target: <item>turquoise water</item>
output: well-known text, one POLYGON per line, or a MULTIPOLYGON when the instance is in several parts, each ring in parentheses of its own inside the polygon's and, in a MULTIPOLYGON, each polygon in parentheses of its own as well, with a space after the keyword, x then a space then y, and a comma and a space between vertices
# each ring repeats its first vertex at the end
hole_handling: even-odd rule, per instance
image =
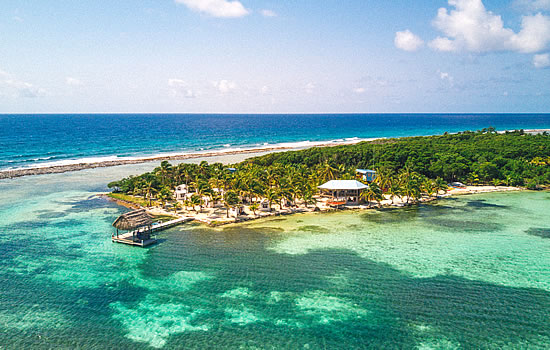
POLYGON ((252 222, 246 225, 212 229, 197 225, 188 225, 162 232, 160 244, 146 250, 110 243, 111 222, 124 210, 95 196, 112 179, 128 173, 141 172, 146 165, 84 171, 0 181, 0 263, 0 348, 13 349, 44 348, 133 348, 184 348, 188 349, 229 348, 249 349, 390 348, 450 349, 454 348, 539 349, 550 348, 550 192, 500 193, 466 196, 406 209, 297 215, 252 222))
POLYGON ((65 115, 0 115, 0 170, 14 168, 69 164, 178 153, 189 153, 212 150, 231 150, 271 145, 304 146, 312 143, 342 140, 353 138, 367 138, 430 135, 469 130, 478 130, 492 126, 498 130, 517 129, 550 129, 550 114, 348 114, 338 115, 330 114, 308 115, 239 115, 135 114, 65 115))

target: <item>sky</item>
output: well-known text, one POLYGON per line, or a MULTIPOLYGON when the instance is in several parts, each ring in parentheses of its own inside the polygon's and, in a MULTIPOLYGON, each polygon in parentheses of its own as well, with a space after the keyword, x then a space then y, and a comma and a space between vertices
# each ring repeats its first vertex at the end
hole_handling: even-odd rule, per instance
POLYGON ((345 0, 88 0, 3 0, 0 4, 0 113, 506 113, 550 113, 550 0, 433 0, 415 1, 345 0))

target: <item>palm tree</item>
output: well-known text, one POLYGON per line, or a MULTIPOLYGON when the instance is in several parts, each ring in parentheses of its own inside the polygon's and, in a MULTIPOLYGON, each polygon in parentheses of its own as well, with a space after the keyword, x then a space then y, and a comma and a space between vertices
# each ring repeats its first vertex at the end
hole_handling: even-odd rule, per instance
POLYGON ((175 214, 177 214, 177 212, 181 207, 181 206, 180 202, 176 201, 173 204, 172 208, 173 208, 175 214))
POLYGON ((434 185, 434 190, 437 196, 443 190, 445 194, 448 191, 448 187, 446 183, 442 178, 439 177, 435 179, 434 185))
POLYGON ((218 202, 219 201, 223 198, 222 197, 220 193, 215 191, 210 191, 209 194, 210 197, 212 202, 212 207, 215 207, 218 202))
POLYGON ((195 211, 198 213, 202 208, 201 203, 202 205, 202 200, 200 196, 198 194, 194 194, 191 196, 190 203, 195 211), (199 210, 196 210, 196 207, 199 206, 199 210))
POLYGON ((229 211, 234 205, 238 204, 239 200, 238 194, 233 191, 227 191, 224 196, 224 207, 225 205, 227 211, 226 212, 227 218, 229 218, 229 211))
POLYGON ((159 176, 160 176, 162 185, 167 187, 167 183, 170 175, 173 169, 171 164, 167 161, 166 160, 161 162, 160 167, 158 167, 154 169, 154 173, 159 176))
POLYGON ((163 187, 159 192, 158 194, 158 198, 161 202, 162 203, 162 207, 164 210, 167 201, 172 198, 172 194, 171 190, 167 187, 163 187))
POLYGON ((392 203, 393 205, 394 203, 394 199, 396 196, 401 198, 402 189, 401 188, 399 180, 396 178, 390 178, 389 184, 387 190, 387 192, 390 196, 392 203))
POLYGON ((309 203, 310 204, 314 204, 314 206, 317 202, 317 201, 313 196, 313 191, 311 190, 309 190, 304 193, 302 198, 306 208, 308 208, 309 203))
POLYGON ((367 189, 365 191, 361 192, 361 197, 367 201, 369 208, 370 206, 371 201, 375 201, 379 203, 383 198, 382 192, 379 186, 375 183, 371 183, 367 189))
POLYGON ((252 203, 249 207, 250 210, 252 210, 254 215, 256 215, 256 210, 260 209, 259 208, 259 204, 256 202, 252 203))
POLYGON ((186 198, 183 203, 185 207, 185 210, 188 210, 188 206, 189 207, 192 205, 190 200, 186 198))
POLYGON ((275 190, 271 189, 269 189, 266 193, 265 195, 269 205, 269 209, 271 212, 272 204, 273 202, 277 202, 279 197, 277 192, 275 190))
POLYGON ((414 201, 419 198, 421 191, 421 187, 419 181, 419 174, 411 171, 409 167, 405 167, 400 173, 399 176, 402 187, 402 194, 407 197, 406 204, 408 204, 411 199, 414 201))
POLYGON ((425 178, 422 183, 421 186, 422 190, 429 196, 427 197, 432 197, 434 193, 436 193, 435 189, 435 185, 433 181, 434 180, 428 179, 430 178, 425 178))
POLYGON ((391 183, 391 178, 389 174, 385 170, 381 169, 376 169, 376 175, 374 181, 382 190, 383 191, 387 190, 390 187, 391 183))
POLYGON ((207 179, 209 174, 209 165, 207 161, 201 161, 198 167, 198 172, 199 176, 203 179, 207 179))
POLYGON ((153 187, 153 179, 149 179, 151 180, 145 182, 145 196, 147 200, 148 198, 148 207, 151 207, 152 197, 153 193, 157 191, 153 187))
POLYGON ((335 179, 337 175, 338 169, 334 168, 328 161, 325 161, 324 163, 320 165, 318 172, 319 172, 319 178, 324 182, 335 179))

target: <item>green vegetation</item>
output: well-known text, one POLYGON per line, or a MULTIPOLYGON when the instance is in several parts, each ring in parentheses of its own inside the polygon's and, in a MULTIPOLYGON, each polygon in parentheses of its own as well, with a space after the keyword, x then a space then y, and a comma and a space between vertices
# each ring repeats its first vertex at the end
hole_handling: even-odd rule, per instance
POLYGON ((367 203, 379 202, 383 196, 405 198, 407 203, 416 201, 423 196, 433 196, 447 189, 446 183, 456 181, 474 185, 481 184, 520 186, 532 188, 550 184, 550 138, 549 134, 529 135, 519 131, 498 134, 490 127, 481 131, 435 136, 392 139, 333 147, 314 148, 298 151, 274 153, 250 159, 230 167, 219 163, 181 164, 173 166, 165 160, 152 172, 126 178, 109 184, 113 191, 140 197, 142 205, 150 205, 155 197, 163 206, 172 200, 173 188, 184 183, 195 194, 185 201, 182 206, 200 211, 203 205, 203 198, 209 197, 211 203, 222 203, 228 211, 240 203, 254 205, 251 210, 258 210, 256 203, 264 199, 270 206, 316 205, 317 186, 331 179, 360 179, 355 173, 355 168, 370 168, 377 171, 376 181, 361 195, 367 203))
POLYGON ((252 159, 247 162, 263 166, 297 164, 313 167, 323 164, 331 164, 334 168, 339 166, 376 169, 390 175, 399 173, 402 169, 407 168, 426 177, 434 179, 439 177, 448 182, 458 181, 470 184, 503 184, 517 186, 522 186, 532 183, 540 185, 550 184, 550 138, 549 134, 530 135, 520 131, 497 134, 492 127, 478 132, 467 132, 437 136, 401 138, 359 143, 354 145, 325 148, 315 148, 292 152, 274 153, 252 159))
POLYGON ((106 195, 116 200, 118 200, 145 207, 152 204, 142 198, 118 192, 112 192, 106 195))

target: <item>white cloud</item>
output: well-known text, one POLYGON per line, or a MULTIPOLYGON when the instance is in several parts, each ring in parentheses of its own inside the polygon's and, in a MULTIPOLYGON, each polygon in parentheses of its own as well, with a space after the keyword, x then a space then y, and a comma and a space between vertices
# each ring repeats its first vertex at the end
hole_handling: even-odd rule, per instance
POLYGON ((236 83, 232 81, 224 80, 220 80, 222 81, 217 81, 213 82, 214 87, 221 93, 224 94, 232 91, 236 89, 237 87, 236 83))
POLYGON ((170 95, 174 97, 178 97, 182 96, 186 98, 193 98, 197 97, 197 93, 190 87, 188 83, 183 80, 174 78, 170 79, 168 79, 168 86, 171 87, 170 91, 170 95))
POLYGON ((451 87, 454 86, 454 77, 449 74, 448 72, 444 72, 438 71, 440 79, 444 81, 447 81, 451 87))
POLYGON ((180 79, 170 78, 172 79, 168 79, 168 85, 172 87, 176 87, 183 86, 187 85, 185 81, 180 79))
POLYGON ((396 47, 402 50, 409 51, 415 51, 419 49, 424 43, 422 39, 408 30, 396 32, 395 36, 394 43, 396 47))
POLYGON ((533 65, 537 68, 545 68, 550 67, 550 54, 548 53, 544 54, 539 54, 534 56, 533 59, 533 65))
POLYGON ((448 4, 456 9, 451 10, 440 8, 436 17, 433 22, 434 26, 443 33, 444 37, 438 37, 429 43, 431 48, 441 51, 463 51, 480 52, 503 51, 513 51, 527 53, 534 53, 545 49, 550 41, 550 18, 539 13, 531 16, 523 16, 520 30, 517 34, 511 28, 505 28, 501 16, 487 10, 481 0, 449 0, 448 4))
POLYGON ((82 81, 76 78, 72 77, 66 77, 65 81, 67 85, 72 86, 81 86, 83 84, 82 81))
POLYGON ((277 15, 277 13, 273 11, 268 9, 263 9, 265 10, 261 10, 261 14, 265 17, 276 17, 277 15))
POLYGON ((537 11, 540 10, 550 10, 550 0, 518 0, 514 3, 518 6, 526 8, 529 10, 537 11))
POLYGON ((262 95, 267 95, 270 91, 270 90, 268 86, 264 86, 259 89, 259 93, 262 95))
POLYGON ((359 87, 354 89, 353 88, 353 92, 358 93, 356 94, 361 94, 366 92, 366 89, 363 87, 359 87))
POLYGON ((314 83, 310 82, 304 86, 304 90, 309 94, 312 94, 316 87, 316 85, 314 83))
POLYGON ((13 97, 17 97, 32 98, 44 96, 46 92, 43 88, 38 87, 28 82, 23 81, 18 79, 11 74, 0 69, 0 95, 4 95, 13 97))
POLYGON ((206 14, 214 17, 223 18, 236 18, 245 16, 249 14, 249 11, 243 6, 241 2, 237 1, 221 0, 175 0, 176 3, 183 4, 192 10, 198 12, 206 14))

